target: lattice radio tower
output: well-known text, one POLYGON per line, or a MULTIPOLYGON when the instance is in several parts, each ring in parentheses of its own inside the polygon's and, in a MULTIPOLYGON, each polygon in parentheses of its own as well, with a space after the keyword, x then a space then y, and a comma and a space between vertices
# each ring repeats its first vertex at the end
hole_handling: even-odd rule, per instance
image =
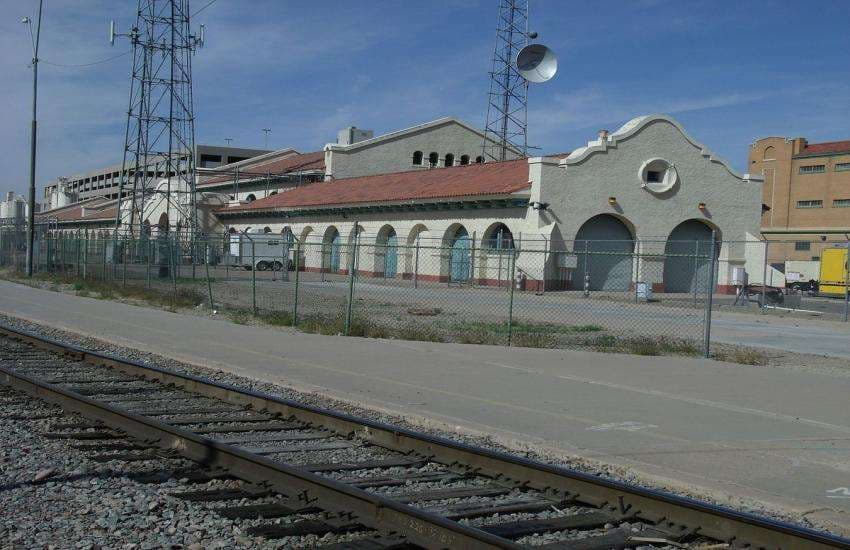
POLYGON ((528 44, 528 0, 499 0, 499 15, 496 32, 496 40, 490 73, 490 84, 483 153, 487 160, 503 161, 507 159, 511 148, 525 155, 527 151, 527 101, 528 83, 519 73, 513 62, 519 51, 528 44))
MULTIPOLYGON (((149 210, 164 211, 169 224, 159 227, 165 230, 179 228, 184 237, 193 237, 198 229, 195 202, 195 165, 193 98, 192 93, 192 56, 196 48, 203 46, 204 30, 201 24, 198 36, 191 33, 189 0, 138 0, 136 23, 129 33, 118 35, 113 22, 110 29, 110 42, 117 36, 129 37, 132 45, 133 62, 116 221, 115 230, 141 234, 149 210)), ((160 223, 161 219, 149 219, 151 226, 160 223)))

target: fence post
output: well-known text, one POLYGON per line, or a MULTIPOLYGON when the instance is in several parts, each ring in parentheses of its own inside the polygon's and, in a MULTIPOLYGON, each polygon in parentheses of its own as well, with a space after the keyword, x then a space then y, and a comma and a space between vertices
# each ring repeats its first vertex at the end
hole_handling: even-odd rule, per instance
POLYGON ((257 314, 256 283, 256 273, 255 248, 255 244, 252 238, 251 241, 251 255, 252 263, 251 261, 252 283, 252 311, 254 316, 258 315, 257 314))
POLYGON ((107 254, 106 253, 106 238, 100 238, 102 253, 102 275, 101 277, 103 282, 107 281, 106 274, 106 263, 107 265, 106 258, 107 254))
POLYGON ((709 279, 707 287, 708 294, 706 298, 706 304, 704 318, 704 358, 710 358, 710 334, 712 314, 713 297, 716 263, 716 255, 715 251, 716 243, 716 232, 712 229, 710 253, 710 266, 709 279))
POLYGON ((149 289, 151 285, 151 262, 155 249, 153 246, 154 241, 150 240, 147 241, 146 260, 146 284, 149 289))
POLYGON ((414 270, 413 279, 414 289, 418 288, 418 272, 419 268, 420 248, 420 240, 418 235, 415 244, 415 253, 414 270))
POLYGON ((583 289, 583 293, 585 297, 589 296, 590 279, 589 258, 588 254, 589 250, 589 241, 585 239, 584 264, 584 281, 582 281, 583 289))
POLYGON ((298 312, 299 290, 300 250, 301 243, 297 240, 295 249, 294 266, 295 275, 294 290, 292 321, 294 327, 298 325, 298 312))
POLYGON ((82 265, 83 269, 83 273, 82 275, 84 279, 87 277, 88 271, 87 267, 88 263, 88 232, 89 231, 85 230, 83 240, 83 261, 82 265))
MULTIPOLYGON (((209 244, 207 241, 204 248, 204 263, 205 267, 208 290, 210 305, 210 310, 212 314, 215 311, 214 304, 212 288, 209 269, 209 259, 210 255, 209 244)), ((193 270, 194 272, 194 265, 193 270)))
POLYGON ((125 234, 123 241, 121 249, 122 267, 122 286, 126 287, 127 270, 128 256, 127 252, 128 248, 127 243, 127 238, 125 234))
POLYGON ((844 257, 844 321, 846 324, 848 315, 850 315, 850 240, 846 241, 847 251, 844 257))
POLYGON ((509 284, 510 288, 509 295, 508 322, 508 340, 507 344, 509 348, 512 344, 512 329, 514 298, 514 294, 516 285, 515 280, 516 272, 515 274, 516 266, 516 249, 511 249, 510 268, 510 275, 509 284))
POLYGON ((768 269, 768 242, 765 238, 764 245, 764 252, 763 275, 763 284, 762 295, 761 308, 760 308, 763 313, 766 311, 767 304, 766 299, 767 275, 768 269))
POLYGON ((176 239, 168 238, 169 246, 169 257, 170 269, 173 285, 173 297, 175 304, 177 297, 177 282, 176 263, 175 252, 174 247, 176 243, 176 239))
POLYGON ((693 299, 693 303, 696 304, 697 303, 698 281, 698 272, 699 242, 701 241, 695 240, 694 266, 694 282, 693 299))
POLYGON ((347 306, 345 325, 345 334, 346 336, 350 335, 353 301, 355 272, 356 268, 356 261, 355 261, 358 251, 358 247, 359 237, 358 232, 359 224, 355 222, 353 230, 352 249, 350 257, 347 306))
POLYGON ((471 286, 475 289, 475 251, 476 233, 474 230, 472 234, 471 250, 470 257, 469 266, 470 274, 469 272, 471 286))

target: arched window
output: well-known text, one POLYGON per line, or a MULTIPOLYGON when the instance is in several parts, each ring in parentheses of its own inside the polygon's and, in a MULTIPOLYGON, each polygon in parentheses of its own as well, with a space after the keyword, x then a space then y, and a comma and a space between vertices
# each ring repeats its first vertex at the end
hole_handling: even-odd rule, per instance
POLYGON ((511 231, 504 223, 495 223, 484 234, 483 246, 493 250, 510 250, 514 249, 514 239, 511 231))
POLYGON ((763 160, 775 160, 775 147, 771 146, 767 146, 769 147, 765 148, 763 156, 763 160))
POLYGON ((454 158, 455 158, 453 154, 450 153, 445 155, 445 160, 444 164, 447 168, 454 165, 454 158))
POLYGON ((256 200, 256 198, 254 194, 249 194, 246 198, 246 202, 252 202, 256 200))
POLYGON ((438 153, 436 152, 431 152, 429 155, 429 166, 432 167, 436 167, 438 163, 439 157, 438 153))
POLYGON ((470 160, 470 159, 469 155, 462 155, 460 158, 460 165, 468 165, 470 160))
POLYGON ((421 151, 415 151, 413 154, 412 163, 417 166, 421 166, 423 161, 423 152, 421 151))
POLYGON ((485 160, 483 156, 477 156, 475 160, 475 162, 479 164, 484 163, 485 160))

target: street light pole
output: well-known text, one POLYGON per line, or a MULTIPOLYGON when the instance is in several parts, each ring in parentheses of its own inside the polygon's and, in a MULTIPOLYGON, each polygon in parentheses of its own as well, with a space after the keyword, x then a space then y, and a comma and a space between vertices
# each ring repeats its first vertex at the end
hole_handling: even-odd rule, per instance
POLYGON ((33 73, 33 89, 31 135, 30 179, 28 203, 27 238, 26 271, 27 277, 32 277, 33 271, 34 228, 35 210, 35 182, 36 160, 37 118, 37 96, 38 54, 43 0, 39 0, 36 30, 33 39, 32 34, 32 22, 26 17, 23 22, 28 24, 33 42, 33 57, 32 61, 33 73))

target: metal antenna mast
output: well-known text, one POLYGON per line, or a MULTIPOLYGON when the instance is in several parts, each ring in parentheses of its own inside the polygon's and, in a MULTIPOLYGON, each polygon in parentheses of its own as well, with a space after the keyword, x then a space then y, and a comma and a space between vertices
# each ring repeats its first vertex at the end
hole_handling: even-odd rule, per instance
POLYGON ((496 41, 490 74, 490 86, 483 152, 487 160, 503 161, 507 159, 509 149, 514 149, 525 155, 527 151, 527 99, 528 83, 520 74, 514 64, 514 59, 520 50, 528 44, 528 0, 499 0, 499 15, 496 32, 496 41))
POLYGON ((196 48, 203 45, 204 29, 202 24, 198 36, 191 34, 189 0, 138 0, 137 20, 128 34, 117 34, 114 22, 110 28, 110 41, 114 43, 115 35, 130 38, 133 50, 133 64, 115 228, 141 234, 144 223, 157 224, 159 219, 147 219, 152 211, 164 211, 169 226, 178 226, 190 239, 197 231, 197 218, 195 204, 195 160, 191 59, 196 48))

